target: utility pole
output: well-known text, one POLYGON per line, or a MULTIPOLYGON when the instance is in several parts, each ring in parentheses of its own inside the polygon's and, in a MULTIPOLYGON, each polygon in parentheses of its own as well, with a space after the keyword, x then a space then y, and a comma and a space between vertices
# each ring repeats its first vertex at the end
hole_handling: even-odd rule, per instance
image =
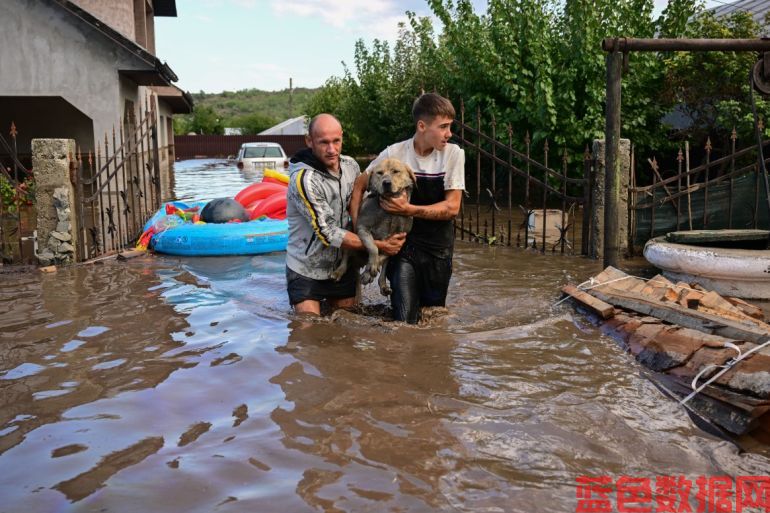
POLYGON ((289 111, 290 115, 292 115, 293 101, 293 80, 290 76, 289 83, 289 111))

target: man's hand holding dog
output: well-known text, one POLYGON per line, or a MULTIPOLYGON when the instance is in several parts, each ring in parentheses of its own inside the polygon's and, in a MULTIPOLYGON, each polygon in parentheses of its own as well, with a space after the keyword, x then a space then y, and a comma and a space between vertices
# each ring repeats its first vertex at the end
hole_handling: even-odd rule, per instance
POLYGON ((377 247, 380 252, 389 256, 394 256, 399 252, 405 241, 406 237, 406 232, 401 232, 392 235, 385 239, 374 241, 377 247))
POLYGON ((382 197, 380 199, 380 204, 381 208, 390 214, 408 216, 413 216, 416 210, 414 205, 411 204, 406 194, 402 194, 390 198, 382 197))

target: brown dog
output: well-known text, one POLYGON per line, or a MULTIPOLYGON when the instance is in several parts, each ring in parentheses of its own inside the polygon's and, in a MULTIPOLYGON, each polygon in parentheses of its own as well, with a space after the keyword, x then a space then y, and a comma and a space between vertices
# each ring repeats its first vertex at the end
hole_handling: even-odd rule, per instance
POLYGON ((388 295, 392 292, 386 281, 385 267, 387 263, 388 255, 380 255, 374 240, 382 240, 396 233, 410 231, 413 221, 412 217, 389 214, 380 207, 380 197, 391 198, 406 194, 409 200, 416 183, 416 177, 409 166, 396 159, 385 159, 369 172, 369 179, 367 189, 369 195, 363 200, 358 218, 356 232, 367 250, 368 258, 365 262, 355 258, 358 252, 344 251, 340 265, 332 274, 333 279, 338 280, 345 274, 349 265, 366 266, 362 274, 362 283, 367 284, 373 281, 379 272, 379 285, 382 295, 388 295))

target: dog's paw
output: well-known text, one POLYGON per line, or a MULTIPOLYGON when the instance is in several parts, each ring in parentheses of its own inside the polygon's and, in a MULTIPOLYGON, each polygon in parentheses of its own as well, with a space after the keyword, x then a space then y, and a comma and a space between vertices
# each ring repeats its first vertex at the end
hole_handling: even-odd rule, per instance
POLYGON ((342 278, 344 274, 344 269, 342 272, 339 268, 331 273, 331 279, 335 281, 335 282, 339 282, 341 278, 342 278))
POLYGON ((366 272, 365 272, 361 274, 361 281, 362 285, 367 285, 373 281, 373 277, 372 277, 366 272))
POLYGON ((392 291, 392 289, 387 285, 385 285, 380 287, 380 291, 382 295, 387 296, 391 295, 392 291))

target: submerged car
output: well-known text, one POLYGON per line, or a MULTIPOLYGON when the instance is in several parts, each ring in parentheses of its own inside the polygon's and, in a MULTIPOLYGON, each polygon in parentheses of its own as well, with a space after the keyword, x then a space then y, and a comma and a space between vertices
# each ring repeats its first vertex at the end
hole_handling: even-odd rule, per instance
POLYGON ((265 169, 272 169, 283 172, 287 172, 289 163, 286 154, 281 146, 277 143, 263 142, 243 143, 237 156, 237 167, 242 170, 254 172, 258 175, 255 181, 261 181, 263 173, 265 169))

